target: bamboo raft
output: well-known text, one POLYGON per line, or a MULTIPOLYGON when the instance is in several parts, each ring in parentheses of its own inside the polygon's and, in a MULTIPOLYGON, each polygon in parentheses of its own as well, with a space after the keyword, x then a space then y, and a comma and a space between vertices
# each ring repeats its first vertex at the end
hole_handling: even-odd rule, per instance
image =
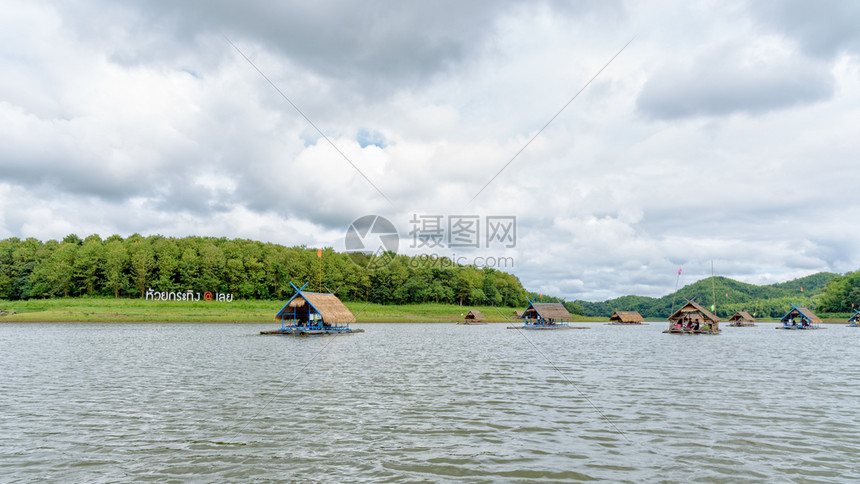
POLYGON ((647 325, 650 323, 638 322, 610 322, 604 324, 609 325, 621 325, 625 326, 636 325, 647 325))
POLYGON ((714 330, 714 329, 707 330, 709 329, 692 330, 690 329, 677 329, 673 328, 669 329, 663 331, 663 333, 676 334, 702 334, 717 335, 721 333, 719 329, 714 330))
POLYGON ((574 329, 590 329, 590 327, 571 326, 561 325, 525 325, 523 326, 508 326, 507 329, 514 329, 537 330, 551 330, 574 329))
POLYGON ((365 329, 325 329, 303 328, 297 328, 293 329, 287 328, 286 329, 266 330, 260 332, 261 335, 279 335, 302 336, 320 335, 339 334, 344 334, 363 333, 365 329))
POLYGON ((756 326, 756 324, 748 322, 733 322, 729 324, 728 325, 728 326, 733 327, 752 327, 756 326))
POLYGON ((459 321, 455 323, 458 325, 485 325, 489 323, 482 321, 481 321, 459 321))

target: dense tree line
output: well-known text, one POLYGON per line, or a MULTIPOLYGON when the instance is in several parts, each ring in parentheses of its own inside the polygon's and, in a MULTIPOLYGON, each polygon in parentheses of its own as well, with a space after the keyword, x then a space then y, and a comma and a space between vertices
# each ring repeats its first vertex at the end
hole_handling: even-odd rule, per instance
POLYGON ((363 259, 354 260, 347 255, 326 248, 318 258, 317 248, 289 247, 249 240, 205 237, 178 238, 134 235, 124 238, 115 234, 103 240, 96 234, 82 239, 72 233, 61 241, 11 238, 0 240, 0 299, 21 299, 94 295, 120 297, 143 297, 148 288, 170 292, 191 290, 230 293, 236 298, 257 299, 282 299, 292 294, 290 283, 301 284, 308 282, 308 291, 333 291, 344 300, 394 304, 431 302, 475 305, 522 306, 527 293, 514 275, 492 269, 455 265, 448 260, 387 254, 386 264, 368 271, 363 259))
POLYGON ((846 273, 845 275, 835 277, 828 281, 825 291, 819 302, 819 307, 823 312, 840 313, 853 313, 854 308, 860 310, 860 271, 846 273))
MULTIPOLYGON (((674 293, 658 298, 638 296, 625 296, 601 302, 575 301, 583 310, 584 315, 609 317, 615 309, 637 311, 646 318, 655 319, 665 319, 675 310, 688 300, 692 300, 708 308, 715 304, 717 315, 725 320, 738 311, 747 311, 755 317, 764 318, 779 318, 788 312, 793 304, 809 308, 814 311, 833 312, 825 303, 832 284, 827 282, 838 278, 836 274, 823 272, 783 283, 762 286, 744 283, 723 277, 707 278, 686 286, 674 293)), ((841 295, 833 299, 841 301, 841 295)))

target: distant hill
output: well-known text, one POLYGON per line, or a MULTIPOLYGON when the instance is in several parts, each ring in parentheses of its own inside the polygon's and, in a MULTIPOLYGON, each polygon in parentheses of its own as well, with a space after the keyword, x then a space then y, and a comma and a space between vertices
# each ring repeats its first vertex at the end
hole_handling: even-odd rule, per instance
POLYGON ((693 300, 707 307, 714 305, 714 293, 716 293, 716 314, 725 320, 737 311, 745 310, 757 317, 774 318, 783 316, 793 304, 814 308, 815 304, 824 292, 827 282, 839 275, 834 273, 822 272, 791 281, 763 286, 745 283, 724 277, 713 278, 706 278, 684 287, 674 293, 658 298, 629 295, 601 302, 591 302, 578 300, 573 303, 581 308, 584 316, 609 317, 615 309, 638 311, 644 318, 662 320, 668 317, 674 309, 687 300, 693 300))

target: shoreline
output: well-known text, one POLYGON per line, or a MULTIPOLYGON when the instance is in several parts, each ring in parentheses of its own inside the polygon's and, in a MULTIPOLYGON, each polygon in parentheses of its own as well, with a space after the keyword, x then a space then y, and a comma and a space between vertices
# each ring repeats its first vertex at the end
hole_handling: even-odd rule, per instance
MULTIPOLYGON (((73 298, 36 299, 21 301, 0 300, 0 326, 4 323, 183 323, 280 324, 273 317, 286 301, 276 300, 194 301, 196 302, 158 301, 102 297, 79 297, 73 298)), ((360 302, 344 302, 355 317, 358 324, 373 323, 429 323, 452 324, 463 321, 462 316, 470 310, 479 310, 487 317, 486 323, 515 323, 519 321, 512 314, 523 307, 463 306, 449 304, 427 303, 407 305, 388 305, 360 302)), ((581 323, 608 323, 608 317, 588 317, 574 314, 572 322, 581 323)), ((823 317, 823 325, 847 324, 847 317, 823 317)), ((761 319, 758 323, 776 323, 777 319, 761 319)), ((666 320, 646 321, 652 324, 668 324, 666 320)))

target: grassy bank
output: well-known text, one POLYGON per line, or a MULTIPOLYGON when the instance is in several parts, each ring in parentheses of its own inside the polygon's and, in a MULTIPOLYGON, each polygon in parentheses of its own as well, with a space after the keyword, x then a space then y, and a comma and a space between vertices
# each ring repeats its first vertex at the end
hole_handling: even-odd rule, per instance
MULTIPOLYGON (((286 301, 271 301, 237 300, 232 302, 206 301, 184 302, 135 299, 93 298, 58 298, 54 299, 35 299, 24 301, 12 301, 0 300, 0 310, 16 314, 0 316, 0 322, 273 322, 275 314, 286 301)), ((346 302, 347 306, 356 317, 357 322, 452 322, 461 319, 460 315, 471 309, 478 309, 491 321, 508 321, 513 314, 514 308, 501 308, 485 306, 465 307, 443 304, 390 305, 368 304, 361 302, 346 302)), ((578 321, 604 321, 606 318, 592 318, 576 317, 578 321)))

